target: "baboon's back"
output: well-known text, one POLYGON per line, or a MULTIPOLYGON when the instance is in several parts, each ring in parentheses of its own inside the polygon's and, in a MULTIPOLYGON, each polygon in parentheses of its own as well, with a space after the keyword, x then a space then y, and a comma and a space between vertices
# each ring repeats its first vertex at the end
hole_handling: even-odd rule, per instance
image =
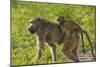
POLYGON ((42 35, 45 35, 46 41, 53 42, 59 42, 59 41, 61 37, 61 32, 59 27, 58 24, 49 22, 42 22, 44 23, 40 25, 40 30, 42 33, 42 35))

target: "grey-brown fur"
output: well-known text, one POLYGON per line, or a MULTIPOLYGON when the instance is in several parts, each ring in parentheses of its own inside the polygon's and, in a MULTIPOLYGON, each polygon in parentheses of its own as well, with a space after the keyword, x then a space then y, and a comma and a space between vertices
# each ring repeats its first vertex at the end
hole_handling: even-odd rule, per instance
MULTIPOLYGON (((74 23, 76 22, 71 20, 65 19, 65 17, 63 16, 57 16, 56 21, 58 22, 63 33, 65 33, 65 36, 70 38, 66 41, 64 43, 63 54, 64 52, 66 56, 75 61, 79 61, 79 50, 80 46, 79 48, 80 44, 80 39, 79 35, 81 32, 82 41, 83 45, 82 45, 84 49, 83 33, 84 34, 85 34, 89 43, 89 44, 91 48, 91 52, 94 58, 95 61, 95 56, 93 52, 92 42, 91 41, 89 36, 87 32, 81 28, 78 24, 74 23), (68 34, 70 35, 67 35, 68 34)), ((85 50, 84 51, 85 53, 85 50)))
POLYGON ((38 40, 37 46, 38 48, 37 49, 36 60, 40 58, 41 58, 42 54, 42 50, 44 47, 46 41, 51 49, 52 59, 54 61, 56 61, 56 47, 55 43, 63 43, 64 42, 64 38, 62 38, 63 34, 62 32, 61 34, 61 29, 60 29, 58 24, 56 23, 51 22, 43 19, 39 17, 37 17, 33 19, 29 22, 32 24, 29 28, 28 30, 33 34, 36 33, 38 35, 38 39, 37 42, 38 40))

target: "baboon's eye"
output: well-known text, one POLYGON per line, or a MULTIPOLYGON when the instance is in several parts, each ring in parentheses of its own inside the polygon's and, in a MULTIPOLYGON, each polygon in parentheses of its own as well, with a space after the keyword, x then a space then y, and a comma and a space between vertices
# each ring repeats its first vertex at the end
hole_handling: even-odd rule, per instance
POLYGON ((32 22, 33 21, 29 22, 32 23, 32 22))

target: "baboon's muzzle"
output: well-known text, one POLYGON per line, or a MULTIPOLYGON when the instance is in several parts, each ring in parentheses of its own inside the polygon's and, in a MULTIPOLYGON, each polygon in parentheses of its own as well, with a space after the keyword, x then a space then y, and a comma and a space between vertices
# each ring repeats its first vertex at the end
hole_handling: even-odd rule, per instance
POLYGON ((36 30, 35 28, 30 28, 32 27, 28 28, 29 32, 32 34, 33 34, 37 31, 36 30))

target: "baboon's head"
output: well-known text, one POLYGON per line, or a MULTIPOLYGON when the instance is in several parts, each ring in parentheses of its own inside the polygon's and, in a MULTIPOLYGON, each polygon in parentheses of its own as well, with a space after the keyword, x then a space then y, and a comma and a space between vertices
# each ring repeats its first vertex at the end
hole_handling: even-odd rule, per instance
POLYGON ((40 17, 36 17, 29 20, 30 25, 28 29, 30 33, 34 34, 35 33, 36 33, 40 24, 41 20, 41 18, 40 17))
POLYGON ((64 16, 57 16, 56 19, 56 21, 61 22, 65 21, 64 20, 64 16))
POLYGON ((57 16, 55 20, 61 25, 65 24, 64 23, 65 17, 63 16, 57 16))

